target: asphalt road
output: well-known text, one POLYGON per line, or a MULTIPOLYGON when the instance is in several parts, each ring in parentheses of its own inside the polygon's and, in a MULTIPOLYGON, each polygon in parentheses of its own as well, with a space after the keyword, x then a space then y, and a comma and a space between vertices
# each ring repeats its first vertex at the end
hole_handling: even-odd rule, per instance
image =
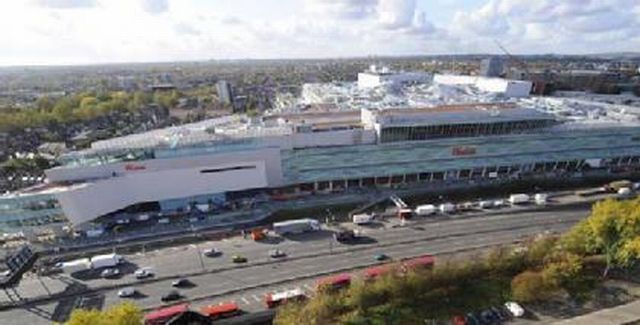
MULTIPOLYGON (((347 270, 374 264, 373 255, 383 252, 395 259, 425 254, 441 254, 514 242, 526 237, 547 231, 561 232, 566 230, 576 222, 587 215, 588 205, 562 209, 515 213, 411 224, 400 228, 363 228, 365 235, 371 238, 368 244, 354 245, 345 245, 333 243, 328 232, 305 235, 279 242, 257 243, 239 238, 213 243, 199 244, 202 249, 214 246, 224 251, 222 257, 202 259, 207 271, 203 274, 197 247, 191 246, 169 248, 127 258, 139 266, 153 266, 160 279, 149 282, 139 282, 128 276, 118 280, 107 280, 77 281, 64 276, 46 281, 65 283, 62 288, 68 291, 75 286, 93 288, 93 292, 73 295, 66 299, 34 305, 27 309, 23 308, 11 309, 0 313, 0 321, 10 319, 29 324, 49 323, 51 319, 63 320, 71 309, 81 301, 101 307, 108 306, 121 301, 117 296, 117 289, 96 289, 108 284, 137 282, 135 288, 142 294, 134 300, 144 308, 151 308, 161 305, 159 297, 170 290, 171 279, 161 280, 163 276, 190 273, 202 273, 188 277, 195 286, 179 290, 189 300, 196 300, 196 305, 230 299, 236 300, 248 310, 261 309, 261 299, 265 292, 280 286, 310 286, 309 278, 343 270, 347 270), (275 261, 267 256, 267 251, 275 246, 289 254, 286 259, 275 261), (249 259, 249 263, 239 267, 231 263, 230 258, 234 254, 241 254, 249 259)), ((37 281, 31 280, 21 285, 20 291, 36 296, 44 291, 37 281)))
MULTIPOLYGON (((453 236, 476 233, 554 222, 553 214, 562 213, 568 216, 581 217, 587 214, 588 204, 577 206, 548 207, 536 212, 524 212, 522 207, 500 211, 489 211, 488 213, 501 213, 497 215, 487 215, 487 212, 475 212, 451 217, 427 218, 418 218, 409 224, 409 228, 413 225, 414 229, 398 228, 389 230, 388 225, 359 228, 367 239, 356 245, 342 245, 334 242, 329 231, 294 236, 286 240, 276 237, 260 242, 255 242, 238 237, 227 240, 208 242, 167 248, 126 256, 129 264, 120 268, 124 275, 119 279, 103 280, 96 274, 92 277, 83 276, 73 277, 66 274, 39 278, 28 278, 22 281, 17 290, 23 298, 43 297, 52 294, 68 291, 70 287, 79 289, 95 289, 107 286, 135 285, 140 282, 133 277, 132 273, 139 267, 151 267, 156 274, 156 279, 207 272, 236 267, 231 261, 231 256, 237 254, 247 257, 249 261, 248 265, 273 262, 268 253, 269 249, 277 248, 286 252, 289 258, 298 258, 308 255, 314 255, 332 252, 336 253, 354 249, 358 250, 368 245, 383 246, 407 241, 432 239, 444 236, 453 236), (220 257, 212 258, 202 256, 202 251, 214 247, 224 252, 220 257)), ((0 295, 0 302, 9 302, 8 296, 0 295)))

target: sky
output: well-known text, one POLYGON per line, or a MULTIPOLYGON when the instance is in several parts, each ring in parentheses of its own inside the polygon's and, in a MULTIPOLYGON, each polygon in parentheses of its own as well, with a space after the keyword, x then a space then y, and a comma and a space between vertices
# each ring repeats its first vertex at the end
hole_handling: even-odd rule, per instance
POLYGON ((175 61, 221 59, 358 57, 374 55, 407 55, 501 53, 496 40, 514 54, 583 54, 640 50, 640 0, 5 0, 0 2, 0 66, 23 65, 45 65, 175 61))

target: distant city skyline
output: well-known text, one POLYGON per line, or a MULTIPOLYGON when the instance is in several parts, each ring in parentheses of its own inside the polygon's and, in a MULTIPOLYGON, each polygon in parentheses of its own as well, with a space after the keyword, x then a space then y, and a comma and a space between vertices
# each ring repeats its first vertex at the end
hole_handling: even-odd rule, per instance
POLYGON ((566 0, 562 1, 492 0, 255 0, 15 0, 0 3, 0 43, 0 66, 25 65, 91 64, 126 62, 148 62, 223 59, 267 59, 290 58, 357 57, 373 55, 406 55, 502 53, 493 40, 498 40, 514 54, 582 54, 635 51, 640 50, 640 2, 636 0, 566 0))

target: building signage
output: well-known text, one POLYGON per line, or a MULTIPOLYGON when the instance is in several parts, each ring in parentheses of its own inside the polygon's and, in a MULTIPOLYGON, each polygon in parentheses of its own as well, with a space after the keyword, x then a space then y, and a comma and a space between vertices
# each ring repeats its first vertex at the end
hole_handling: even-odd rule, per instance
POLYGON ((456 156, 460 156, 475 155, 476 153, 476 149, 475 147, 467 146, 458 146, 452 148, 452 155, 456 156))
POLYGON ((147 168, 143 165, 135 164, 126 164, 124 167, 125 170, 128 171, 135 171, 144 170, 147 168))

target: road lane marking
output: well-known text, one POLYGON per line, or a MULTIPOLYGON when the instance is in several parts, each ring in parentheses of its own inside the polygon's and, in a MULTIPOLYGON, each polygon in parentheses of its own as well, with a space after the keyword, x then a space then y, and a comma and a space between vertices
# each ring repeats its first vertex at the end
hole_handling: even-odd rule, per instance
POLYGON ((252 296, 255 301, 260 302, 261 301, 259 297, 254 294, 253 296, 252 294, 252 296))
POLYGON ((241 297, 241 299, 245 304, 249 305, 250 303, 251 302, 244 297, 241 297))

